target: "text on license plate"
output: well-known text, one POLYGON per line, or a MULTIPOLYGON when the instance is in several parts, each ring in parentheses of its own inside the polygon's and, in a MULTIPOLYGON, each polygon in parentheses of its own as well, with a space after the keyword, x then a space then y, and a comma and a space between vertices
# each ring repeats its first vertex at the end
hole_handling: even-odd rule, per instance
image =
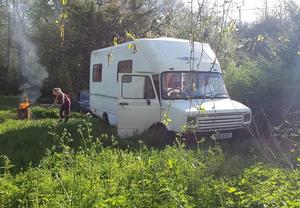
POLYGON ((218 134, 214 134, 212 135, 214 139, 215 138, 216 140, 227 139, 232 138, 232 133, 220 133, 218 134))

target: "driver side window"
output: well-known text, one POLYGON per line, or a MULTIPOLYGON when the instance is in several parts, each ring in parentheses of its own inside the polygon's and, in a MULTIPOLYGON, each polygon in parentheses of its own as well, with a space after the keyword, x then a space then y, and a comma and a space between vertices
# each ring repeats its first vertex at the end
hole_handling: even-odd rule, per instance
POLYGON ((145 77, 144 90, 144 98, 147 99, 155 99, 155 94, 152 83, 150 77, 146 76, 148 77, 145 77))
POLYGON ((123 77, 122 75, 121 93, 123 98, 130 99, 154 99, 156 98, 152 82, 150 77, 149 76, 137 75, 124 75, 123 77), (132 80, 129 83, 128 80, 132 80))

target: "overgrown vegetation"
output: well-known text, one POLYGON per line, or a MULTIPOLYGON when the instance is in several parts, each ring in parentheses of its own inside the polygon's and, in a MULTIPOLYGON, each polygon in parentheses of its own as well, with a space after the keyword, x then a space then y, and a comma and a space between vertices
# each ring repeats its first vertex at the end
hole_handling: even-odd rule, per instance
MULTIPOLYGON (((15 112, 14 108, 9 108, 3 97, 1 99, 6 109, 1 109, 1 116, 5 120, 0 126, 0 153, 1 157, 0 184, 0 207, 148 207, 276 207, 299 207, 300 182, 299 161, 295 160, 295 169, 285 168, 267 162, 251 140, 236 143, 232 142, 208 147, 201 143, 191 149, 180 143, 174 146, 161 149, 149 149, 140 142, 133 142, 119 141, 112 136, 113 130, 107 132, 107 126, 99 120, 75 113, 67 124, 57 122, 57 110, 49 111, 41 107, 33 107, 33 112, 36 120, 28 121, 21 121, 14 118, 15 112)), ((17 100, 11 97, 11 101, 17 100)))
POLYGON ((115 132, 99 120, 75 113, 67 124, 57 122, 57 110, 47 110, 39 106, 32 106, 33 121, 20 121, 15 119, 19 98, 14 96, 0 97, 0 207, 300 207, 300 174, 299 170, 300 160, 299 88, 300 78, 299 67, 300 53, 299 22, 300 10, 298 5, 292 1, 283 1, 282 7, 265 13, 256 22, 249 24, 239 23, 226 17, 225 10, 232 1, 224 1, 222 18, 214 8, 212 9, 198 1, 200 8, 193 13, 188 6, 176 0, 151 0, 147 1, 133 0, 99 1, 89 0, 9 1, 0 1, 0 44, 1 48, 0 55, 0 95, 20 94, 20 86, 27 80, 21 72, 23 58, 21 54, 22 48, 16 40, 18 26, 17 21, 21 20, 25 37, 36 45, 36 50, 40 63, 47 67, 49 78, 44 82, 43 95, 49 102, 50 88, 59 86, 74 96, 82 89, 88 87, 89 57, 92 50, 113 45, 115 37, 119 43, 133 39, 127 37, 128 32, 137 38, 167 36, 182 38, 209 43, 216 52, 223 68, 226 84, 232 97, 250 106, 254 115, 254 126, 250 129, 253 137, 251 140, 234 143, 222 143, 210 148, 201 143, 191 149, 181 144, 163 149, 149 149, 135 139, 131 141, 119 141, 110 135, 115 132))
MULTIPOLYGON (((87 115, 82 115, 75 112, 72 113, 72 117, 67 124, 58 122, 58 109, 48 109, 37 106, 31 108, 33 119, 29 121, 17 120, 16 108, 11 107, 18 105, 18 97, 0 97, 0 102, 3 106, 0 106, 0 155, 6 155, 14 165, 13 172, 19 171, 21 169, 27 168, 30 163, 35 166, 39 164, 40 160, 44 157, 47 149, 51 149, 55 142, 52 137, 48 132, 52 129, 55 129, 57 133, 63 132, 67 128, 70 134, 74 135, 73 140, 72 147, 76 147, 81 142, 77 133, 78 125, 82 123, 83 120, 88 118, 89 120, 92 124, 93 131, 91 132, 93 136, 100 136, 100 128, 102 133, 113 133, 114 130, 106 127, 104 123, 98 119, 89 118, 87 115)), ((108 140, 106 144, 111 144, 108 140)), ((0 166, 4 165, 0 162, 0 166)))
POLYGON ((51 134, 56 144, 55 148, 47 151, 47 156, 37 165, 30 167, 25 171, 21 171, 14 176, 11 173, 12 164, 7 157, 3 156, 2 174, 0 176, 0 205, 6 207, 133 207, 266 207, 298 207, 300 203, 299 198, 300 174, 299 169, 294 170, 282 169, 258 162, 252 166, 239 168, 232 157, 226 157, 220 147, 209 148, 205 151, 198 148, 190 151, 180 144, 160 150, 147 149, 141 142, 139 148, 122 150, 116 142, 105 148, 102 143, 108 136, 103 135, 95 138, 91 135, 91 123, 84 121, 79 124, 76 134, 65 131, 57 131, 58 127, 52 129, 51 134), (74 150, 73 141, 78 135, 80 143, 74 150))

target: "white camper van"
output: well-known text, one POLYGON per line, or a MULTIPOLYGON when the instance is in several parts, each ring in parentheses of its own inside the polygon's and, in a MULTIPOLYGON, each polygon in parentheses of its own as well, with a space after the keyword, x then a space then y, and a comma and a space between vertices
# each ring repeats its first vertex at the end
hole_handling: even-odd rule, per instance
POLYGON ((241 129, 249 125, 251 121, 251 110, 243 104, 230 99, 225 86, 220 66, 210 46, 205 43, 195 42, 191 53, 192 46, 188 40, 184 40, 172 38, 158 38, 154 39, 140 39, 110 47, 93 51, 91 55, 90 66, 90 107, 92 112, 110 124, 117 126, 119 137, 128 137, 148 130, 163 129, 167 131, 181 132, 184 125, 190 123, 196 132, 206 132, 215 133, 217 139, 231 138, 234 130, 241 129))

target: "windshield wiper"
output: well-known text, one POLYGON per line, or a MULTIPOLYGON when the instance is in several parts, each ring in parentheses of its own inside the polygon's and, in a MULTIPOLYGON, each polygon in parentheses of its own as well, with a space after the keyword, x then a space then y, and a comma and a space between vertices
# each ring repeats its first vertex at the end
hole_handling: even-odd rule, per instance
POLYGON ((216 98, 226 98, 230 97, 228 95, 219 93, 220 94, 217 94, 213 96, 208 95, 202 96, 187 96, 181 97, 179 98, 185 100, 194 99, 210 99, 212 100, 216 98))
POLYGON ((230 97, 226 94, 222 93, 218 93, 214 95, 213 98, 227 98, 230 97))
POLYGON ((211 99, 218 98, 228 98, 229 96, 223 93, 218 93, 212 96, 210 95, 206 95, 205 98, 211 99))
POLYGON ((209 95, 205 95, 205 98, 212 99, 215 97, 209 95))

